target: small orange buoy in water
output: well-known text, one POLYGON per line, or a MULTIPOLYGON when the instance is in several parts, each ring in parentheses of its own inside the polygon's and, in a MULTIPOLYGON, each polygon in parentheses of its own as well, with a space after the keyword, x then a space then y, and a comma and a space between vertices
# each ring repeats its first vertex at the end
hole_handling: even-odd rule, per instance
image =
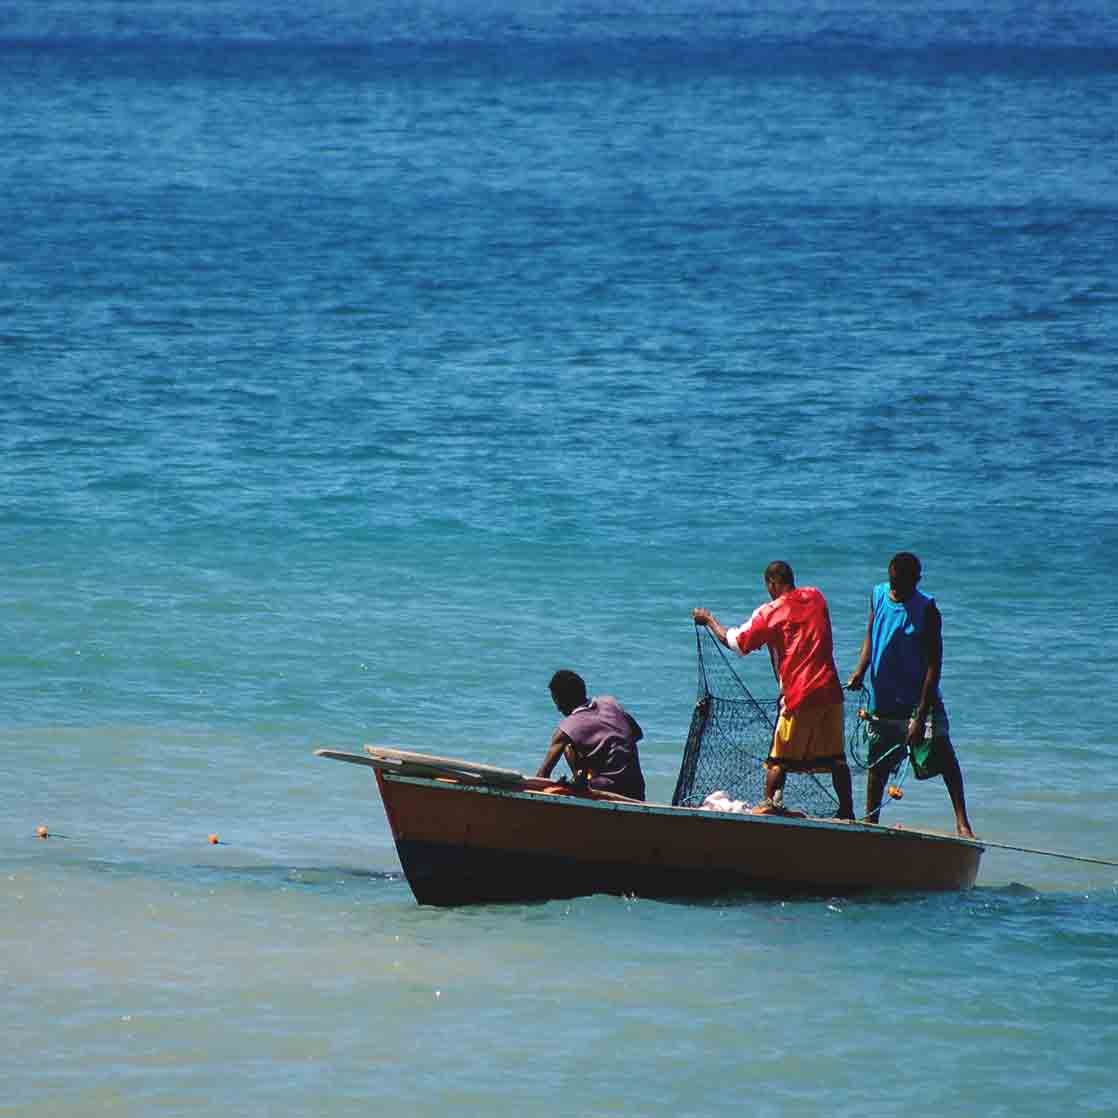
POLYGON ((36 831, 37 837, 44 839, 48 837, 49 833, 48 828, 44 825, 40 825, 36 831))
POLYGON ((217 834, 211 833, 208 837, 208 842, 211 844, 219 844, 219 839, 217 834))
POLYGON ((888 795, 895 800, 899 800, 903 798, 903 791, 898 785, 889 785, 887 791, 888 795))

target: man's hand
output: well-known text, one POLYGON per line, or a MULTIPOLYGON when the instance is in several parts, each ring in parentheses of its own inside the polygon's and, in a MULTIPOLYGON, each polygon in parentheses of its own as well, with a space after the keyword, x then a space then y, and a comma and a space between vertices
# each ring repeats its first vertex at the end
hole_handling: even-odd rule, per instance
POLYGON ((706 625, 714 635, 714 639, 729 647, 726 641, 726 628, 717 617, 712 614, 709 609, 705 609, 700 605, 691 610, 691 618, 696 625, 706 625))
POLYGON ((864 669, 852 673, 845 685, 846 690, 854 691, 861 690, 863 686, 863 681, 865 672, 864 669))
POLYGON ((912 747, 916 745, 924 739, 927 717, 926 715, 924 718, 914 717, 909 720, 907 728, 906 741, 907 746, 912 747))
POLYGON ((727 630, 705 607, 696 607, 692 612, 692 617, 696 625, 701 625, 707 627, 717 640, 723 644, 727 644, 727 630))

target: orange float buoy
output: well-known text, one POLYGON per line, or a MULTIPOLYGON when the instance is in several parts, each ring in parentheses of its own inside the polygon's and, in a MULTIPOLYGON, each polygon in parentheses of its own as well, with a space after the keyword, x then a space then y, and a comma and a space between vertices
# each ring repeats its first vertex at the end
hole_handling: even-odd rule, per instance
POLYGON ((903 798, 903 791, 898 785, 890 785, 887 790, 888 794, 892 799, 899 800, 903 798))
POLYGON ((44 825, 40 825, 36 831, 37 837, 44 839, 48 837, 49 833, 48 828, 44 825))
POLYGON ((219 844, 219 839, 217 834, 211 833, 208 837, 208 842, 211 844, 219 844))

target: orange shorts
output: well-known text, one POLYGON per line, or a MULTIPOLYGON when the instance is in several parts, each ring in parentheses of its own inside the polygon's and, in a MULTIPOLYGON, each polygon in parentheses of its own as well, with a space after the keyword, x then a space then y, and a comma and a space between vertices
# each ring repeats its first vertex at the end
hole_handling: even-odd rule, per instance
POLYGON ((766 766, 779 765, 790 771, 809 772, 824 772, 845 765, 843 703, 804 708, 791 713, 782 713, 777 724, 769 757, 766 761, 766 766))

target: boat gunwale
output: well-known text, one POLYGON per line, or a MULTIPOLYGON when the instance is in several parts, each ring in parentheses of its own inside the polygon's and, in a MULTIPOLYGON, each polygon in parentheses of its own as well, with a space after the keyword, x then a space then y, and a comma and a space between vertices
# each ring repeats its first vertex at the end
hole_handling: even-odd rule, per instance
POLYGON ((735 813, 689 806, 650 802, 629 802, 527 789, 501 787, 448 776, 429 776, 403 773, 390 766, 370 765, 385 782, 430 786, 441 791, 478 794, 532 802, 541 806, 550 805, 613 811, 629 814, 698 819, 708 823, 733 823, 800 828, 840 833, 875 835, 894 840, 914 839, 961 846, 982 852, 986 849, 979 840, 938 832, 857 821, 850 822, 776 814, 735 813))

